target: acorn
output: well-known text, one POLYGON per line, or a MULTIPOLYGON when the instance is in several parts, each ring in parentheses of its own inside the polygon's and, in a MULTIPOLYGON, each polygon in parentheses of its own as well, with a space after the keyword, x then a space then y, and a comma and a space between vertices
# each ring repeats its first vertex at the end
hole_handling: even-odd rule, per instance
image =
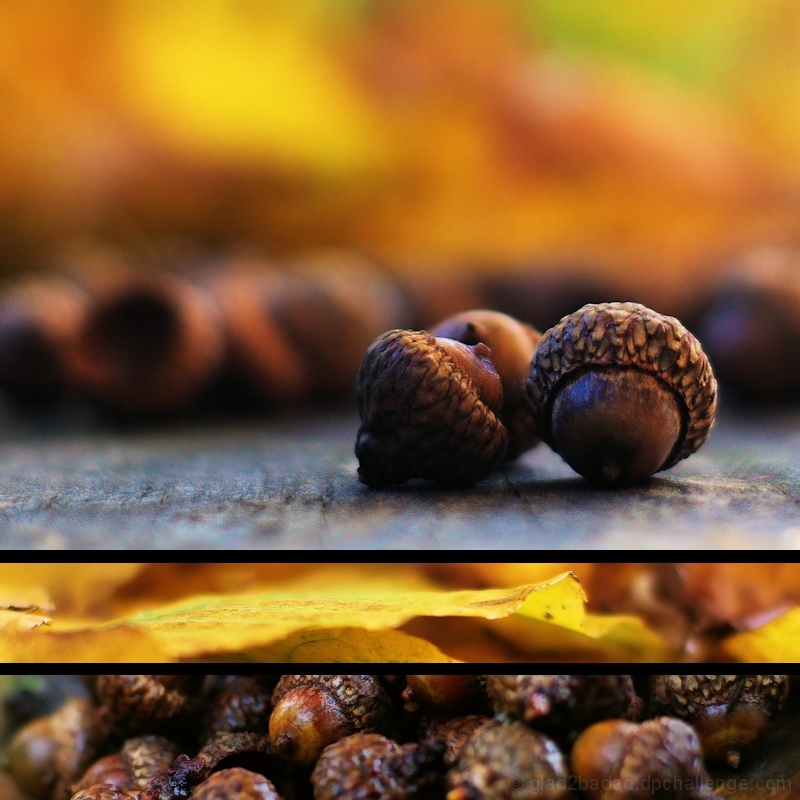
POLYGON ((712 789, 713 783, 703 767, 703 754, 698 736, 689 724, 675 718, 662 717, 637 723, 621 720, 607 720, 588 727, 576 740, 570 755, 571 768, 577 782, 577 788, 591 800, 650 800, 654 797, 671 798, 675 800, 720 800, 712 789))
POLYGON ((697 329, 721 384, 736 391, 743 399, 759 401, 797 401, 800 397, 800 248, 771 246, 758 248, 740 255, 710 292, 697 323, 697 329))
POLYGON ((456 764, 448 773, 446 800, 560 800, 568 796, 568 773, 564 756, 554 741, 532 729, 522 722, 495 718, 480 726, 466 741, 456 764))
POLYGON ((355 447, 359 463, 359 480, 373 487, 391 486, 419 476, 444 485, 468 485, 487 477, 504 457, 514 457, 537 442, 529 415, 522 405, 523 381, 538 335, 532 328, 497 312, 475 310, 458 315, 434 328, 440 335, 408 330, 390 330, 370 345, 359 370, 356 386, 361 422, 355 447))
POLYGON ((261 774, 239 767, 220 770, 212 774, 195 788, 191 796, 197 800, 282 800, 273 783, 261 774))
POLYGON ((90 766, 83 775, 71 788, 71 794, 75 794, 96 785, 105 785, 125 790, 134 787, 134 779, 131 770, 120 752, 104 756, 90 766))
POLYGON ((98 701, 100 719, 115 735, 128 737, 158 731, 178 731, 198 713, 200 705, 200 688, 204 676, 159 675, 98 675, 92 683, 92 689, 98 701))
POLYGON ((189 405, 210 383, 221 366, 225 345, 219 310, 205 293, 177 276, 163 272, 121 271, 87 280, 87 287, 93 303, 68 354, 68 364, 77 386, 90 400, 114 412, 126 415, 153 415, 173 412, 189 405))
POLYGON ((203 714, 203 723, 204 737, 208 739, 218 732, 246 732, 264 733, 268 732, 269 717, 273 707, 272 701, 273 681, 266 681, 260 676, 233 675, 226 676, 221 685, 207 702, 203 714))
POLYGON ((658 675, 651 678, 653 712, 668 714, 684 719, 691 723, 699 735, 706 757, 734 768, 739 766, 743 753, 757 742, 765 733, 773 716, 783 707, 789 691, 789 677, 785 675, 658 675))
POLYGON ((101 733, 96 712, 88 700, 68 700, 57 712, 30 722, 16 733, 9 746, 8 765, 15 782, 27 794, 36 800, 64 800, 70 796, 70 787, 84 772, 95 757, 101 741, 101 733))
POLYGON ((466 742, 473 733, 484 724, 489 721, 489 717, 475 714, 446 719, 436 718, 427 721, 425 733, 425 740, 440 740, 445 746, 443 757, 444 764, 448 767, 453 766, 457 761, 466 742))
POLYGON ((387 732, 392 720, 392 708, 389 698, 376 676, 364 675, 283 675, 273 691, 274 708, 269 721, 269 737, 279 755, 296 764, 311 764, 327 745, 353 733, 387 732))
POLYGON ((716 382, 709 362, 696 338, 675 318, 662 315, 637 303, 588 304, 546 332, 535 352, 527 382, 528 400, 540 437, 576 471, 591 481, 609 484, 641 482, 658 471, 668 469, 697 450, 707 439, 714 421, 717 395, 716 382))
POLYGON ((432 712, 463 712, 467 710, 488 710, 488 700, 483 676, 469 675, 407 675, 407 687, 402 691, 402 697, 407 710, 413 711, 420 707, 432 712))
POLYGON ((501 380, 490 360, 490 350, 482 343, 469 346, 451 339, 436 338, 423 331, 392 330, 377 339, 367 351, 358 374, 356 388, 361 422, 355 446, 359 480, 373 488, 395 485, 416 477, 432 480, 443 485, 468 485, 487 477, 502 460, 508 444, 508 432, 499 418, 503 397, 501 380))
POLYGON ((507 714, 523 721, 559 739, 568 741, 584 728, 594 722, 614 717, 633 719, 641 713, 642 703, 635 691, 631 676, 622 675, 487 675, 486 680, 487 690, 495 712, 507 714))
POLYGON ((483 342, 491 352, 490 359, 501 380, 503 395, 500 417, 508 432, 508 444, 505 457, 510 459, 533 447, 538 441, 534 423, 527 406, 525 391, 525 384, 534 350, 542 338, 542 334, 531 326, 508 315, 495 311, 478 309, 459 313, 436 325, 430 332, 435 337, 447 337, 471 346, 483 342))
POLYGON ((0 300, 0 386, 21 404, 49 405, 60 399, 71 387, 71 377, 67 356, 77 337, 90 307, 88 294, 73 282, 56 276, 51 276, 27 281, 11 288, 0 300))
POLYGON ((439 743, 412 743, 401 745, 377 733, 355 733, 327 746, 319 757, 311 776, 314 800, 421 800, 440 796, 443 746, 439 743))

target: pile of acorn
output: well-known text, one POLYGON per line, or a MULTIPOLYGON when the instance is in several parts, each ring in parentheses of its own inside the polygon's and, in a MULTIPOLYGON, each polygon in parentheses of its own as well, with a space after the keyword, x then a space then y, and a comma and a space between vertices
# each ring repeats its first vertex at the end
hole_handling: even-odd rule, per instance
POLYGON ((736 767, 763 734, 788 697, 788 676, 714 676, 464 675, 117 676, 87 678, 91 699, 71 699, 52 715, 34 720, 16 732, 8 749, 8 767, 19 788, 32 800, 296 800, 556 800, 575 795, 597 800, 642 800, 646 798, 713 800, 717 797, 705 761, 736 767))
POLYGON ((0 389, 24 408, 55 403, 64 397, 81 398, 119 418, 151 418, 205 408, 291 409, 312 404, 352 401, 354 379, 361 418, 356 444, 360 480, 374 488, 423 477, 444 485, 467 485, 487 477, 499 464, 544 441, 583 477, 605 484, 638 482, 685 459, 705 442, 713 425, 717 399, 715 371, 741 397, 763 400, 800 399, 800 249, 771 247, 746 252, 703 301, 685 309, 711 356, 680 321, 633 302, 590 303, 569 314, 582 301, 619 293, 568 271, 561 274, 528 268, 487 274, 394 276, 349 251, 316 251, 282 263, 251 255, 202 256, 156 244, 145 254, 91 247, 64 254, 56 271, 20 282, 0 296, 0 389))

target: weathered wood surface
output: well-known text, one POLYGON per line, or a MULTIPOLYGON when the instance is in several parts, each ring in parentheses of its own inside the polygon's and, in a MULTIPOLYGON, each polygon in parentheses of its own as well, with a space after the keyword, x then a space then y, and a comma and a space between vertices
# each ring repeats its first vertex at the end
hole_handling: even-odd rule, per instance
POLYGON ((704 450, 641 488, 611 491, 589 487, 544 446, 470 490, 441 490, 422 483, 385 491, 372 491, 357 482, 353 445, 357 423, 355 412, 342 411, 319 416, 218 424, 207 423, 124 432, 92 423, 50 423, 46 430, 7 414, 0 430, 0 544, 3 548, 256 549, 427 549, 466 549, 723 548, 794 548, 800 545, 800 411, 746 416, 724 413, 704 450))

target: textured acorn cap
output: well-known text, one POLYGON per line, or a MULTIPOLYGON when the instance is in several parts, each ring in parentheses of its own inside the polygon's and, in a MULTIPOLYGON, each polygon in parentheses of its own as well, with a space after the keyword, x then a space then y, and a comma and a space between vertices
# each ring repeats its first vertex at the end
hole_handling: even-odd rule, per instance
POLYGON ((326 747, 317 762, 311 777, 314 800, 420 800, 430 792, 433 797, 440 796, 436 789, 440 779, 442 745, 426 743, 401 745, 376 733, 356 733, 326 747))
POLYGON ((541 438, 557 451, 550 418, 553 403, 560 387, 568 376, 591 367, 622 367, 640 370, 656 378, 676 395, 685 413, 681 434, 670 454, 657 471, 668 469, 697 450, 707 439, 714 421, 717 394, 716 383, 710 364, 697 339, 675 318, 662 315, 639 303, 616 303, 588 304, 545 333, 534 355, 526 386, 529 403, 541 438))
POLYGON ((740 703, 754 703, 759 705, 768 716, 781 709, 788 695, 789 681, 787 675, 653 675, 653 705, 655 710, 688 719, 713 706, 730 706, 740 703))
POLYGON ((427 478, 444 484, 470 484, 487 476, 502 459, 507 447, 507 433, 498 416, 502 401, 499 377, 482 354, 488 352, 482 343, 474 346, 479 368, 489 375, 494 372, 500 398, 485 398, 473 379, 435 337, 425 332, 395 329, 385 333, 372 344, 364 357, 356 382, 361 422, 355 448, 359 463, 359 480, 375 487, 402 483, 413 477, 427 478))

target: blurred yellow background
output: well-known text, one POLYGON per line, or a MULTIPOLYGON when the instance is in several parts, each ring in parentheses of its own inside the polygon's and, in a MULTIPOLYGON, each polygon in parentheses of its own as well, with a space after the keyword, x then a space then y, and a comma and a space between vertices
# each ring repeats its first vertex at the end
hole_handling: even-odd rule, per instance
POLYGON ((5 0, 0 9, 0 265, 7 272, 41 264, 51 251, 77 235, 130 244, 156 235, 185 236, 209 246, 246 241, 282 256, 311 245, 348 245, 394 268, 499 269, 513 261, 564 262, 626 278, 632 287, 676 293, 703 282, 727 256, 750 244, 799 241, 797 206, 800 187, 800 6, 788 0, 667 0, 652 4, 629 0, 418 0, 296 0, 286 3, 245 0, 72 0, 5 0))

